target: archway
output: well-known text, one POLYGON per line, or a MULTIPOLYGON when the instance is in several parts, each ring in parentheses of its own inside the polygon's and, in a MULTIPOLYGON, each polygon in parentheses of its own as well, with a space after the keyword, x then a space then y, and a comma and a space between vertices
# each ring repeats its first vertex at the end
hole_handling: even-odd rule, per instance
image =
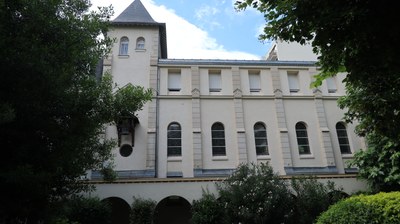
POLYGON ((191 204, 185 199, 179 196, 170 196, 165 198, 158 203, 155 210, 155 224, 190 224, 191 216, 192 216, 191 211, 191 204))
POLYGON ((103 200, 104 201, 108 202, 110 204, 112 211, 111 216, 111 223, 114 224, 129 224, 129 217, 131 209, 130 205, 124 200, 120 198, 116 197, 110 197, 103 200))

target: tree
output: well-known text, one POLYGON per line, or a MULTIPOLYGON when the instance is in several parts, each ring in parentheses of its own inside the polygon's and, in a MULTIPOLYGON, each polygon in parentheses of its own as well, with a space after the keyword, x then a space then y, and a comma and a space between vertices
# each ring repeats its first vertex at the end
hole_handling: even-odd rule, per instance
POLYGON ((134 200, 131 207, 132 207, 130 218, 130 223, 133 224, 152 224, 154 219, 154 214, 157 203, 156 201, 149 199, 138 198, 134 197, 133 200, 134 200))
POLYGON ((228 223, 228 217, 227 212, 223 209, 220 208, 224 206, 222 201, 217 199, 215 195, 203 189, 202 196, 200 199, 193 201, 192 206, 192 224, 212 224, 217 223, 221 224, 228 223))
MULTIPOLYGON (((13 1, 0 1, 0 46, 2 58, 0 61, 2 70, 0 78, 0 146, 3 154, 0 160, 0 184, 3 195, 0 207, 0 223, 11 223, 15 222, 34 223, 45 220, 52 203, 80 191, 90 189, 90 185, 80 182, 81 178, 89 168, 99 170, 107 167, 105 161, 110 160, 113 141, 103 140, 100 135, 104 130, 104 124, 112 123, 118 111, 114 110, 114 105, 118 105, 125 100, 134 97, 140 105, 151 99, 151 92, 142 90, 123 96, 121 102, 113 93, 115 88, 109 75, 100 80, 96 79, 96 66, 100 60, 109 50, 112 40, 106 36, 98 37, 107 32, 109 18, 112 12, 111 8, 103 8, 98 12, 88 12, 89 0, 43 0, 39 1, 21 0, 13 1)), ((131 108, 134 112, 142 107, 131 108)))
POLYGON ((285 181, 278 176, 268 164, 254 165, 256 164, 241 164, 234 173, 218 185, 218 191, 220 195, 220 199, 230 219, 230 223, 258 224, 265 223, 283 223, 288 220, 292 212, 293 197, 285 181))
MULTIPOLYGON (((362 136, 372 133, 398 146, 400 139, 400 84, 400 68, 398 61, 400 50, 400 28, 397 23, 400 17, 393 2, 381 2, 369 0, 365 1, 325 1, 297 0, 286 1, 258 0, 235 1, 237 10, 242 10, 252 6, 265 15, 266 25, 260 39, 280 39, 284 41, 294 41, 303 44, 311 42, 315 53, 320 55, 318 59, 321 72, 316 78, 313 86, 317 87, 325 78, 346 70, 347 76, 344 81, 348 90, 347 95, 341 99, 340 104, 341 109, 347 108, 345 119, 349 122, 358 121, 357 133, 362 136)), ((399 147, 391 149, 400 151, 399 147)))
POLYGON ((366 180, 370 185, 370 187, 373 192, 387 191, 395 191, 400 189, 400 154, 398 142, 393 142, 384 137, 372 134, 367 135, 369 146, 367 150, 357 152, 350 164, 353 166, 359 167, 359 177, 366 180))
POLYGON ((334 204, 341 199, 345 197, 345 193, 342 192, 340 188, 337 188, 333 182, 329 182, 325 184, 318 182, 315 177, 309 176, 311 177, 293 177, 291 180, 291 186, 293 190, 295 195, 293 216, 291 218, 290 223, 305 224, 314 223, 315 220, 320 214, 328 209, 330 205, 334 204))

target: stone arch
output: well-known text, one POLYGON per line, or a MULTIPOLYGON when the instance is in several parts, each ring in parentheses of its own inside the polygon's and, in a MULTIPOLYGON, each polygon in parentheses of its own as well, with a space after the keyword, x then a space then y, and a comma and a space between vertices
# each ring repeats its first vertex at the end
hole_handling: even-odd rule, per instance
POLYGON ((109 197, 102 200, 110 204, 112 212, 111 215, 111 223, 114 224, 129 224, 129 218, 131 210, 130 206, 125 200, 118 197, 109 197))
POLYGON ((191 209, 191 205, 185 198, 178 196, 175 195, 164 198, 157 204, 155 211, 154 218, 154 224, 189 224, 192 216, 191 209))

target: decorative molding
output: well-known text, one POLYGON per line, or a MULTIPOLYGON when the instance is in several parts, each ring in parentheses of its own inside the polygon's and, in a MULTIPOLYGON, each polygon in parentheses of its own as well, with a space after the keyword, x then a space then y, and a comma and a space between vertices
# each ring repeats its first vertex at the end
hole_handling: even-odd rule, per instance
POLYGON ((200 96, 200 90, 196 88, 195 87, 192 91, 192 97, 195 98, 199 98, 200 96))
POLYGON ((236 169, 194 169, 193 171, 194 173, 194 177, 226 177, 232 174, 235 170, 236 169))
POLYGON ((241 98, 242 96, 242 91, 241 90, 237 88, 238 89, 235 89, 233 93, 234 93, 234 97, 237 98, 241 98))
POLYGON ((338 170, 337 170, 336 166, 328 166, 326 167, 284 167, 284 169, 286 173, 286 175, 296 175, 307 174, 311 175, 318 174, 338 174, 338 170))

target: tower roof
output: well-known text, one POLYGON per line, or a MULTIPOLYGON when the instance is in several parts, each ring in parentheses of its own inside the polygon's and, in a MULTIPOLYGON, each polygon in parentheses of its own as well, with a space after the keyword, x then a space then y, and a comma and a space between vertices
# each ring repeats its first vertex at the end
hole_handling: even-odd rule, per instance
POLYGON ((151 16, 144 6, 140 0, 135 0, 116 18, 113 21, 113 23, 127 23, 146 24, 158 24, 151 16))
POLYGON ((160 44, 161 49, 160 54, 161 52, 160 58, 167 58, 167 50, 166 31, 166 27, 165 23, 159 23, 154 20, 149 13, 140 0, 134 0, 122 13, 110 23, 114 26, 155 26, 159 28, 160 44))

